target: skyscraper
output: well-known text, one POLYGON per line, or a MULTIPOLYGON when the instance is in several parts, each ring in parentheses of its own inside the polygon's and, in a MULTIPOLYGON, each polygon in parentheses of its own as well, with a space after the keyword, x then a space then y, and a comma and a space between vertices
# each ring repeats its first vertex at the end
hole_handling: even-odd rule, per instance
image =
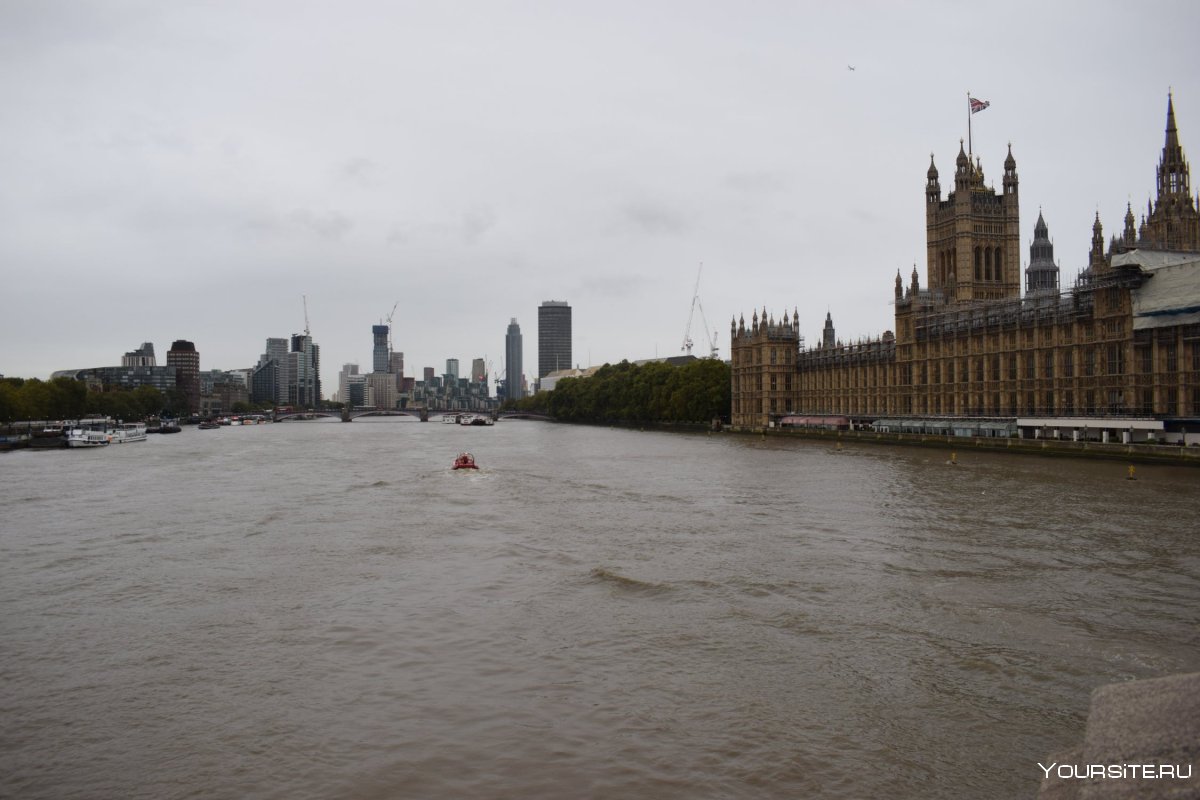
POLYGON ((390 368, 389 341, 389 325, 372 325, 373 341, 373 354, 372 371, 376 373, 388 373, 390 368))
POLYGON ((319 374, 319 347, 308 333, 291 335, 291 350, 288 354, 289 402, 298 407, 318 407, 321 399, 321 388, 319 374))
POLYGON ((185 394, 188 414, 199 414, 200 404, 199 356, 192 342, 185 340, 175 340, 167 354, 167 365, 176 367, 176 386, 185 394))
POLYGON ((516 318, 512 318, 507 330, 505 345, 505 399, 521 399, 523 395, 522 383, 523 367, 523 340, 519 325, 516 318))
POLYGON ((448 358, 446 364, 445 375, 456 381, 459 377, 459 360, 455 358, 448 358))
POLYGON ((337 400, 349 406, 348 399, 350 395, 349 389, 351 381, 351 377, 359 375, 359 365, 352 363, 345 363, 339 375, 339 383, 337 400))
POLYGON ((538 311, 538 380, 555 371, 570 368, 572 363, 571 333, 572 335, 571 308, 567 302, 550 300, 542 303, 538 311))

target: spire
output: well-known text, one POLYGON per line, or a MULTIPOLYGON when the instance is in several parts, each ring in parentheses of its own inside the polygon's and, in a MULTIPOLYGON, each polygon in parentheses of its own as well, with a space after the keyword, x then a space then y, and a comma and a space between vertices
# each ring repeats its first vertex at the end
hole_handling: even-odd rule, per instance
POLYGON ((1030 261, 1025 271, 1026 277, 1026 296, 1056 296, 1059 286, 1059 270, 1054 260, 1053 245, 1049 237, 1048 227, 1039 208, 1039 215, 1035 228, 1035 237, 1030 247, 1030 261))
POLYGON ((1103 231, 1098 212, 1097 210, 1093 230, 1092 246, 1089 256, 1089 264, 1088 271, 1093 275, 1105 269, 1107 265, 1104 253, 1104 248, 1103 231))
POLYGON ((1004 162, 1003 186, 1005 195, 1017 195, 1018 181, 1015 159, 1012 154, 1011 143, 1009 143, 1007 156, 1004 162))
POLYGON ((954 191, 961 196, 966 196, 966 192, 969 190, 972 179, 971 161, 965 150, 962 140, 960 140, 960 150, 956 158, 955 163, 954 191))
POLYGON ((1189 167, 1185 159, 1179 141, 1173 106, 1173 97, 1169 92, 1167 120, 1164 145, 1158 171, 1158 192, 1157 205, 1176 205, 1180 197, 1190 200, 1189 175, 1189 167))
POLYGON ((1178 137, 1173 106, 1173 93, 1169 91, 1168 98, 1168 104, 1166 134, 1166 147, 1178 147, 1178 137))

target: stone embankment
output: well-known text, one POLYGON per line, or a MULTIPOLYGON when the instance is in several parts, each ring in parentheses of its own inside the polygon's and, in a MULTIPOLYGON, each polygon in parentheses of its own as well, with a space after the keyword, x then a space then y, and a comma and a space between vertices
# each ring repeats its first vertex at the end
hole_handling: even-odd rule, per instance
POLYGON ((1200 447, 1141 443, 1132 444, 1042 439, 967 437, 927 434, 889 433, 861 430, 841 431, 814 429, 735 429, 739 432, 785 437, 807 438, 828 441, 873 443, 928 447, 959 452, 979 450, 1043 455, 1109 459, 1137 463, 1150 463, 1200 466, 1200 447))
POLYGON ((1200 700, 1200 672, 1103 686, 1093 692, 1082 745, 1049 757, 1035 768, 1043 776, 1036 800, 1196 800, 1200 794, 1200 700))

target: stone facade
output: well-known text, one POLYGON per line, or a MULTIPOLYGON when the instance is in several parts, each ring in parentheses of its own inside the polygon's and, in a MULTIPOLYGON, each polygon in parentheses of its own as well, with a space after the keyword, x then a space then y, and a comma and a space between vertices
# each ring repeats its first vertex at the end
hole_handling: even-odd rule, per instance
POLYGON ((1200 201, 1190 195, 1189 170, 1178 141, 1173 105, 1169 99, 1166 141, 1158 170, 1158 198, 1137 227, 1129 208, 1123 233, 1105 248, 1100 218, 1095 219, 1090 260, 1073 287, 1061 293, 1046 223, 1039 213, 1022 298, 1019 258, 1018 176, 1011 148, 1005 161, 1001 194, 984 186, 982 165, 959 148, 953 191, 943 200, 936 167, 931 162, 926 180, 927 288, 922 288, 915 266, 906 286, 899 273, 894 280, 895 328, 875 339, 846 344, 837 341, 829 315, 819 345, 806 349, 796 313, 777 322, 766 311, 732 324, 732 425, 744 428, 764 427, 787 413, 842 415, 861 421, 884 416, 1149 416, 1168 418, 1200 416, 1200 201))

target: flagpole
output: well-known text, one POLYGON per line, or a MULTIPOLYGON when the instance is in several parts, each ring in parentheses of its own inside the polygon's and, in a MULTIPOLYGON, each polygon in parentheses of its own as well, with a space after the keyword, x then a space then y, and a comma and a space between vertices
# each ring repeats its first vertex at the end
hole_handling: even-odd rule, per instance
POLYGON ((968 154, 973 155, 971 127, 971 119, 972 115, 969 89, 967 93, 968 103, 968 154))

